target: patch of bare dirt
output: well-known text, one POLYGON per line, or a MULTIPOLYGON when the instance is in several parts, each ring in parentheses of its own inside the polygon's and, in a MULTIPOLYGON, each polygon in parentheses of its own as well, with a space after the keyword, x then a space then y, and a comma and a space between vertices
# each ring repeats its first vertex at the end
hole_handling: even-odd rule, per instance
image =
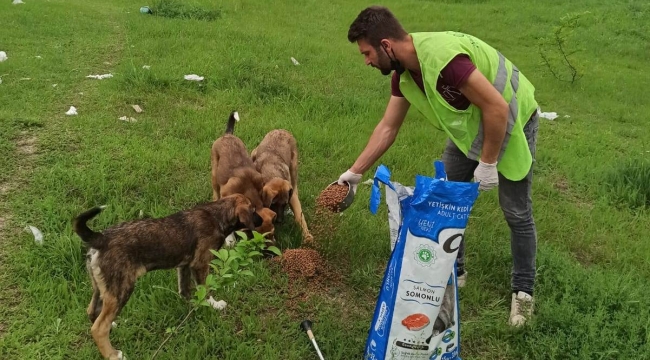
POLYGON ((553 184, 556 189, 563 193, 567 192, 569 188, 569 184, 567 179, 564 177, 560 177, 554 181, 553 184))
POLYGON ((37 141, 36 137, 26 137, 19 140, 18 140, 16 144, 17 146, 17 151, 22 154, 28 155, 32 155, 36 153, 37 149, 36 143, 37 141))

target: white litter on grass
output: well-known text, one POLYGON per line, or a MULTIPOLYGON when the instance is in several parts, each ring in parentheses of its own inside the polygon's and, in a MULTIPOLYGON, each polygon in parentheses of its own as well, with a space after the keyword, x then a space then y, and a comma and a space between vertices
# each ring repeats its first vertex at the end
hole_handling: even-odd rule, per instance
POLYGON ((17 4, 23 4, 25 3, 21 0, 13 0, 12 4, 16 5, 17 4))
POLYGON ((137 120, 136 119, 132 117, 123 116, 119 118, 119 120, 127 122, 137 122, 137 120))
POLYGON ((291 57, 291 60, 293 64, 297 66, 297 65, 301 65, 300 64, 294 57, 291 57))
POLYGON ((42 59, 42 56, 38 55, 36 56, 35 57, 35 58, 40 59, 42 59))
POLYGON ((240 120, 240 118, 238 112, 235 111, 233 115, 233 116, 238 123, 240 120))
POLYGON ((235 233, 232 233, 226 237, 225 242, 225 247, 227 248, 231 248, 235 246, 236 240, 234 234, 235 233))
POLYGON ((66 115, 70 115, 69 116, 73 115, 77 115, 77 109, 73 106, 71 106, 69 110, 66 113, 66 115))
POLYGON ((223 310, 226 308, 227 304, 224 300, 216 301, 211 295, 207 301, 214 309, 219 310, 223 310))
POLYGON ((113 75, 109 73, 110 74, 94 75, 89 75, 85 77, 87 78, 91 78, 100 80, 103 79, 108 78, 112 78, 113 76, 113 75))
POLYGON ((0 51, 0 62, 6 61, 8 58, 6 52, 2 51, 0 51))
POLYGON ((143 67, 141 68, 149 70, 151 66, 147 65, 143 65, 143 67))
POLYGON ((195 74, 191 74, 189 75, 185 75, 184 78, 185 80, 196 81, 200 81, 204 80, 204 78, 203 76, 199 76, 195 74))
POLYGON ((26 232, 27 231, 31 231, 34 237, 35 243, 39 245, 42 245, 43 241, 43 235, 39 229, 33 226, 29 225, 25 227, 26 232))
POLYGON ((112 329, 113 327, 113 329, 117 327, 117 326, 116 322, 112 322, 111 327, 112 329))
POLYGON ((558 116, 559 115, 555 112, 540 112, 539 115, 541 117, 549 120, 553 120, 557 118, 558 116))
POLYGON ((58 84, 53 84, 52 87, 54 88, 58 86, 58 84))

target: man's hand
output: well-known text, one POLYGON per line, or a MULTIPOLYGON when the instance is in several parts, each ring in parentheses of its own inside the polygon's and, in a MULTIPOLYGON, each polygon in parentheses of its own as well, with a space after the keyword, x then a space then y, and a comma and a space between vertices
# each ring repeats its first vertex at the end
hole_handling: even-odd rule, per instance
POLYGON ((340 176, 338 180, 338 184, 340 185, 344 185, 344 182, 348 182, 350 185, 354 193, 356 194, 357 187, 363 175, 354 173, 352 171, 348 170, 340 176))
POLYGON ((483 162, 479 160, 479 164, 474 172, 474 177, 476 182, 479 182, 479 190, 486 191, 492 189, 498 185, 498 180, 497 163, 489 164, 483 162))

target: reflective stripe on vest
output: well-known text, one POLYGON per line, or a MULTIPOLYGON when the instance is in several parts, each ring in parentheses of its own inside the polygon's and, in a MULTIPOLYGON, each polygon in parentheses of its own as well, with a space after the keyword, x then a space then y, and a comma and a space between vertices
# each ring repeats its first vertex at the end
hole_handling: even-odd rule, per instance
MULTIPOLYGON (((516 66, 513 63, 512 68, 512 75, 510 83, 511 83, 513 94, 509 106, 509 110, 506 133, 499 153, 498 160, 499 161, 503 155, 507 146, 515 123, 518 115, 518 107, 516 95, 519 83, 519 72, 516 66)), ((507 76, 507 71, 505 63, 505 58, 499 51, 499 65, 496 77, 493 85, 501 95, 505 89, 507 76)), ((472 143, 471 147, 468 152, 467 157, 473 160, 479 161, 479 155, 482 149, 484 135, 482 120, 479 124, 478 132, 472 143)))

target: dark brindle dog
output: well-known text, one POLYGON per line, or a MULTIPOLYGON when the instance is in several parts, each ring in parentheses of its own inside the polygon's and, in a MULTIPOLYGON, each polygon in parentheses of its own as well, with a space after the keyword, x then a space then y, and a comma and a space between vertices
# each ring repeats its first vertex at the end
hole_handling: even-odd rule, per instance
POLYGON ((178 268, 178 278, 179 292, 186 298, 190 296, 191 277, 199 284, 204 284, 209 270, 209 264, 213 256, 209 249, 221 249, 227 235, 243 227, 252 230, 262 224, 262 220, 249 200, 244 195, 236 194, 158 219, 141 219, 123 223, 99 232, 92 231, 86 223, 101 212, 104 207, 96 207, 81 214, 73 220, 73 229, 90 248, 87 265, 93 285, 93 296, 86 312, 93 323, 91 331, 94 340, 104 358, 113 360, 122 359, 122 352, 113 348, 109 339, 111 324, 127 302, 133 291, 137 278, 151 270, 178 268))

